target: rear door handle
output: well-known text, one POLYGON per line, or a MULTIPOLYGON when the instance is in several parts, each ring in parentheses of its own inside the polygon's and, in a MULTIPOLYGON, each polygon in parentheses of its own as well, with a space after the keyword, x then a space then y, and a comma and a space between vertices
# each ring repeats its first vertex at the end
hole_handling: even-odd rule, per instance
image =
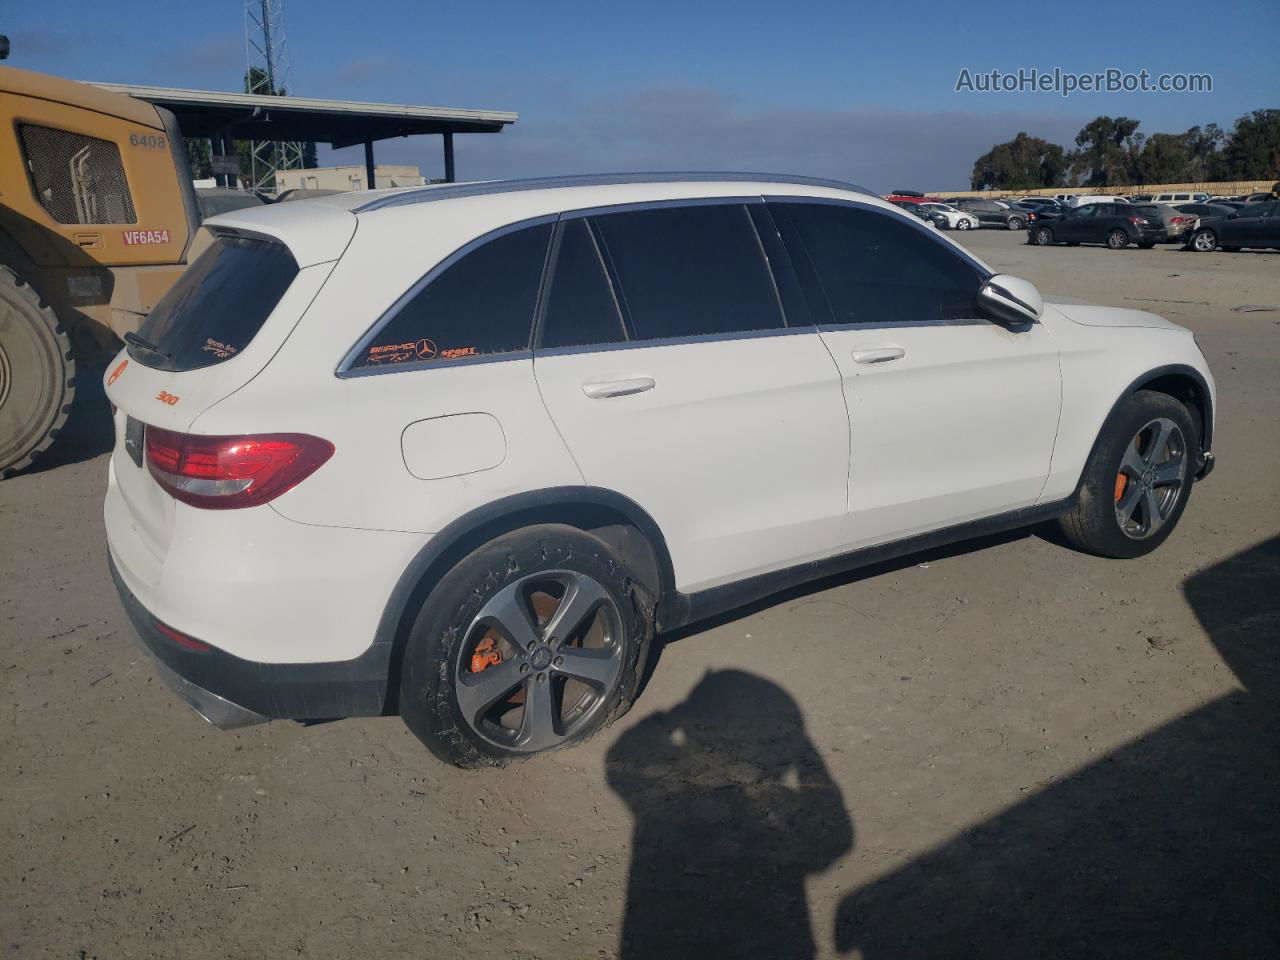
POLYGON ((865 364, 872 364, 888 362, 902 358, 906 353, 905 349, 898 346, 887 346, 885 347, 852 350, 852 358, 856 363, 865 364))
POLYGON ((597 399, 611 398, 631 395, 641 393, 653 389, 655 385, 655 379, 648 377, 636 377, 627 379, 591 381, 584 383, 582 388, 585 395, 590 398, 597 399))

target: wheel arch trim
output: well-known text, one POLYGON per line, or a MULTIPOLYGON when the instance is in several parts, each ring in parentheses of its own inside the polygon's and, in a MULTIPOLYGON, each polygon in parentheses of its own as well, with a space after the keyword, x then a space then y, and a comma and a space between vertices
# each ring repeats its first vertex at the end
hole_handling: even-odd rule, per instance
POLYGON ((1137 391, 1156 381, 1173 377, 1183 377, 1190 381, 1198 394, 1198 401, 1202 404, 1199 445, 1200 453, 1199 459, 1202 465, 1212 447, 1214 422, 1213 395, 1203 374, 1188 364, 1168 364, 1148 370, 1133 380, 1118 394, 1101 423, 1087 457, 1082 466, 1075 490, 1075 495, 1079 495, 1089 463, 1091 463, 1108 425, 1112 422, 1122 404, 1137 391))
POLYGON ((465 555, 486 542, 514 530, 541 523, 570 522, 568 518, 574 510, 596 510, 618 515, 639 531, 653 553, 659 582, 652 585, 657 592, 655 614, 659 625, 678 616, 681 611, 667 610, 667 606, 684 598, 675 588, 674 570, 666 540, 655 520, 644 508, 626 496, 606 488, 590 486, 560 486, 524 492, 492 501, 463 514, 432 536, 405 567, 388 597, 375 632, 374 643, 392 643, 392 672, 387 693, 393 702, 397 692, 399 661, 415 612, 415 601, 424 601, 444 573, 465 555))

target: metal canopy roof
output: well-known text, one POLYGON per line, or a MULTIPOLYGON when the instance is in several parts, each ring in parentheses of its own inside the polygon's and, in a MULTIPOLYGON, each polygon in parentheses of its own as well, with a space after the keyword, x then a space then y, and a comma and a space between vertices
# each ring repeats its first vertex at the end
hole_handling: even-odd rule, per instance
POLYGON ((336 148, 382 139, 421 134, 465 133, 496 133, 519 119, 515 112, 328 100, 291 96, 272 96, 110 83, 91 83, 100 89, 128 95, 174 112, 185 137, 211 137, 225 132, 239 140, 297 140, 327 143, 336 148))

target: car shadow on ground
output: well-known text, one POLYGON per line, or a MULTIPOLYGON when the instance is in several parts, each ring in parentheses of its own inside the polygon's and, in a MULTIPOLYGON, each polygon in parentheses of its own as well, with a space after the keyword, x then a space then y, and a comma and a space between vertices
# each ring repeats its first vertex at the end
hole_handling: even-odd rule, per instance
POLYGON ((968 958, 1146 957, 1249 958, 1280 954, 1280 539, 1276 537, 1188 579, 1184 595, 1243 689, 1218 698, 1124 746, 885 877, 847 895, 838 909, 835 934, 839 951, 858 950, 865 960, 968 958))
POLYGON ((824 870, 853 847, 853 824, 840 791, 807 734, 799 705, 776 684, 748 672, 724 670, 707 673, 686 699, 672 710, 653 714, 622 734, 607 753, 606 771, 609 784, 630 807, 635 821, 620 955, 623 960, 734 957, 808 958, 816 953, 803 883, 808 875, 824 870))

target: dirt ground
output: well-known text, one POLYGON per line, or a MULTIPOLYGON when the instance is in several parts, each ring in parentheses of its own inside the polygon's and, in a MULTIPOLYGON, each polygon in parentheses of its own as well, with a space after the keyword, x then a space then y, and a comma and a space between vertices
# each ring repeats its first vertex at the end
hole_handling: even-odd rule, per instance
POLYGON ((42 468, 0 484, 0 950, 14 958, 391 958, 804 957, 1259 957, 1280 955, 1280 671, 1280 255, 1027 247, 1021 234, 985 231, 964 240, 996 268, 1031 279, 1045 292, 1152 310, 1193 328, 1219 380, 1218 471, 1196 490, 1179 530, 1156 555, 1128 563, 1088 558, 1031 533, 996 538, 829 581, 669 638, 634 712, 587 745, 500 771, 464 772, 436 763, 394 717, 305 725, 283 721, 227 734, 208 727, 164 688, 138 649, 107 575, 100 509, 106 466, 103 417, 81 418, 42 468))

